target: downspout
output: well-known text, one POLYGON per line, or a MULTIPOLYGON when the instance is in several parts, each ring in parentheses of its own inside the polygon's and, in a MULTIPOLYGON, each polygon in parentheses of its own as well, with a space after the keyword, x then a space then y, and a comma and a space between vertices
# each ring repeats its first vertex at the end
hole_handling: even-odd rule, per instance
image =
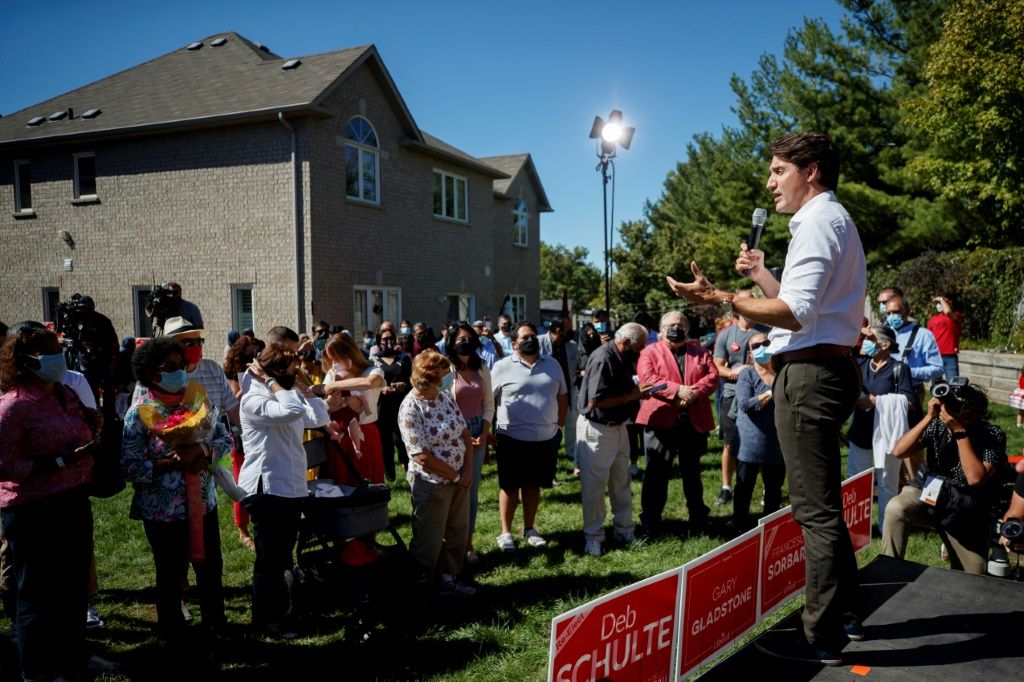
POLYGON ((292 186, 292 197, 293 209, 292 224, 294 236, 295 282, 298 333, 302 334, 306 327, 304 304, 305 295, 304 286, 304 240, 302 220, 302 210, 300 200, 300 189, 301 175, 297 150, 297 134, 294 128, 284 117, 283 112, 278 112, 278 120, 291 134, 292 186))

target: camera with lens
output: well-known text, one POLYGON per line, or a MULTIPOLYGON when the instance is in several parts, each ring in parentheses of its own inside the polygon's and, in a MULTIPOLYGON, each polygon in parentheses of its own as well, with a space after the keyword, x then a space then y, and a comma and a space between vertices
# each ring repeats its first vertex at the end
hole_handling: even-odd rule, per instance
POLYGON ((947 412, 953 415, 958 415, 962 412, 964 405, 964 388, 969 385, 969 381, 967 377, 960 376, 951 378, 949 381, 937 380, 933 383, 931 391, 933 396, 939 399, 941 403, 945 406, 947 412))
POLYGON ((89 357, 94 346, 94 326, 92 322, 92 314, 95 308, 92 299, 79 293, 74 293, 69 300, 58 303, 56 310, 55 331, 62 336, 62 344, 67 349, 68 363, 74 368, 79 366, 79 360, 82 356, 89 357))
POLYGON ((146 313, 148 317, 162 319, 166 316, 165 312, 168 290, 162 285, 153 285, 145 304, 146 313))
POLYGON ((995 527, 997 535, 993 543, 990 558, 988 564, 988 574, 1017 581, 1022 579, 1020 560, 1020 555, 1024 553, 1024 523, 1019 519, 1011 517, 1003 521, 997 521, 995 527), (1008 549, 1018 555, 1015 567, 1011 565, 1011 560, 1007 548, 1000 543, 1000 538, 1006 538, 1008 549))

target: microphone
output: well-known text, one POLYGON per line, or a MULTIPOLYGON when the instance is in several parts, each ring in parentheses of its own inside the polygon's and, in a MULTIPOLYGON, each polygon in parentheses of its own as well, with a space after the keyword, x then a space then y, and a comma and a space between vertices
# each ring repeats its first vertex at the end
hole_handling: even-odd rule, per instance
MULTIPOLYGON (((752 215, 751 222, 751 230, 747 242, 748 250, 753 250, 758 248, 759 242, 763 231, 763 227, 767 217, 767 213, 766 209, 760 208, 755 208, 752 215)), ((745 277, 750 275, 750 269, 741 271, 741 275, 745 277)))

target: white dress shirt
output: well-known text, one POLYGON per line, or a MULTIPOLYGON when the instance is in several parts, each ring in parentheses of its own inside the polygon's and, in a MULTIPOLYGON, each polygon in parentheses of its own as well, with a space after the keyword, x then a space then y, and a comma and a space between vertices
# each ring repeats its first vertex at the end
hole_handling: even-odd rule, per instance
POLYGON ((238 484, 250 495, 258 492, 261 479, 263 493, 289 498, 306 497, 308 493, 306 482, 307 461, 302 442, 303 429, 323 426, 330 420, 325 402, 319 398, 305 399, 296 389, 273 392, 261 381, 252 381, 241 402, 240 418, 245 456, 238 478, 238 484))
POLYGON ((800 331, 791 331, 776 327, 769 334, 772 354, 824 344, 833 344, 853 347, 857 342, 862 325, 866 278, 865 257, 857 229, 851 217, 832 192, 828 191, 815 196, 798 211, 790 221, 791 239, 788 249, 778 298, 785 302, 801 326, 800 331))

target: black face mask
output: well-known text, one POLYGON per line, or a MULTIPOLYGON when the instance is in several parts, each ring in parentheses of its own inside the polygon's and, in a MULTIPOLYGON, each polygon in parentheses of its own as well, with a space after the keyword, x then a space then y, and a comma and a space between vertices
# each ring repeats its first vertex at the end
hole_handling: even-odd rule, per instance
POLYGON ((475 349, 475 341, 467 339, 457 342, 455 345, 456 354, 463 356, 470 356, 475 349))
POLYGON ((530 336, 518 342, 518 348, 523 355, 531 356, 536 355, 539 351, 539 340, 534 336, 530 336))
POLYGON ((382 355, 389 356, 396 355, 398 351, 393 338, 389 338, 385 339, 382 339, 380 345, 381 346, 380 353, 382 355))
POLYGON ((422 344, 426 341, 426 333, 422 332, 415 334, 415 337, 416 341, 422 344))
POLYGON ((683 328, 677 325, 673 325, 668 328, 665 335, 666 339, 673 343, 681 342, 686 340, 686 334, 683 328))
POLYGON ((296 379, 296 375, 291 373, 287 373, 277 377, 274 377, 277 382, 283 389, 288 390, 293 389, 296 379))

